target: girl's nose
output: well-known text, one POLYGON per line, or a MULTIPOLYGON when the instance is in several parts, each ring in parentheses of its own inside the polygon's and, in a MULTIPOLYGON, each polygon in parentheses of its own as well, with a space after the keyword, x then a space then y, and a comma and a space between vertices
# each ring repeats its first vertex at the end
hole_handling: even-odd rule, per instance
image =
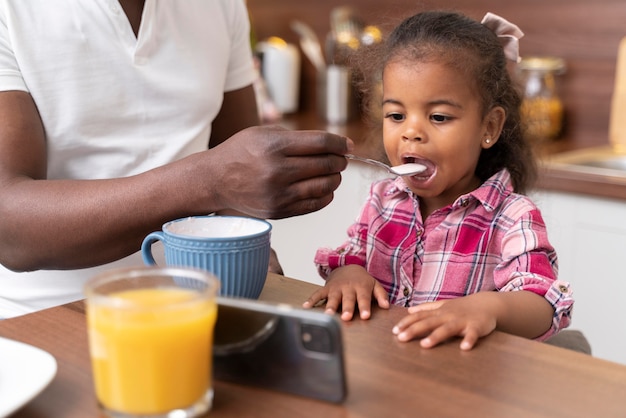
POLYGON ((418 135, 403 135, 403 140, 408 140, 421 142, 422 141, 422 137, 418 135))
POLYGON ((424 135, 422 131, 417 127, 417 122, 416 124, 415 122, 408 125, 402 136, 404 140, 419 141, 419 142, 423 141, 424 137, 424 135))

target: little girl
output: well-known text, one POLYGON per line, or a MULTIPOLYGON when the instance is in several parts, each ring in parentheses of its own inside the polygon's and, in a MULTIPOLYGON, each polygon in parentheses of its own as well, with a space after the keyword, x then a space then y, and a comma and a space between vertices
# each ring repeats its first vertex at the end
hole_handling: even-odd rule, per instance
POLYGON ((470 350, 480 337, 486 336, 496 329, 521 336, 543 340, 569 325, 573 303, 569 284, 557 280, 557 259, 539 210, 524 193, 535 175, 534 158, 522 136, 519 111, 520 98, 507 71, 507 59, 518 60, 518 40, 523 34, 518 27, 493 14, 487 14, 482 24, 457 13, 432 11, 418 14, 404 21, 393 31, 383 47, 382 68, 382 126, 384 147, 391 165, 414 162, 428 167, 422 174, 379 181, 373 184, 368 198, 357 220, 348 230, 349 239, 337 249, 319 249, 314 260, 327 283, 302 305, 309 308, 325 300, 327 313, 341 312, 342 320, 351 320, 357 307, 363 320, 369 318, 372 298, 384 309, 391 303, 408 307, 408 315, 399 321, 392 330, 400 342, 420 338, 422 347, 432 347, 455 336, 462 337, 460 349, 470 350))

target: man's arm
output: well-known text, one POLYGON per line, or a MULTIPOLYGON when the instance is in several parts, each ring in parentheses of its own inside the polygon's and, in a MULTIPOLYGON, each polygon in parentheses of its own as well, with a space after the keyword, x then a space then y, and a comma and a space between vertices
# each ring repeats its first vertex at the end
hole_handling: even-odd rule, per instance
POLYGON ((32 270, 42 268, 79 268, 113 261, 136 251, 144 235, 160 226, 165 221, 182 213, 176 206, 184 207, 171 198, 163 199, 178 181, 182 188, 182 181, 172 168, 166 176, 151 171, 143 175, 120 179, 102 180, 46 180, 46 140, 43 125, 34 102, 28 93, 20 91, 0 92, 0 262, 8 268, 19 270, 32 270))
MULTIPOLYGON (((0 92, 0 263, 13 270, 59 269, 84 268, 116 260, 137 251, 145 235, 160 228, 164 222, 181 217, 230 209, 260 218, 279 218, 303 214, 320 209, 328 204, 340 182, 340 172, 348 165, 343 155, 351 151, 354 143, 340 136, 320 131, 291 131, 276 127, 251 128, 240 131, 214 148, 134 176, 102 180, 46 180, 46 143, 43 125, 31 96, 24 91, 0 92)), ((236 111, 225 105, 230 117, 236 117, 236 111)))
POLYGON ((225 93, 221 109, 212 124, 212 131, 209 144, 209 148, 213 148, 243 129, 253 126, 258 126, 260 122, 258 115, 254 90, 252 85, 238 90, 225 93))

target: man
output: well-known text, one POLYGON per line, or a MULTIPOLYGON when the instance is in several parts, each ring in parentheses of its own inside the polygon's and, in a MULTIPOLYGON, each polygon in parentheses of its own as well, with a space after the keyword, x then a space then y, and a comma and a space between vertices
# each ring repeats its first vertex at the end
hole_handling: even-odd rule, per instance
POLYGON ((249 42, 249 24, 243 0, 189 0, 184 3, 158 0, 56 0, 30 0, 26 2, 0 0, 0 265, 0 319, 82 298, 82 283, 94 273, 93 269, 141 263, 136 253, 144 236, 167 221, 184 216, 229 211, 264 218, 280 218, 312 212, 327 205, 340 182, 340 171, 347 167, 344 155, 354 146, 350 140, 324 132, 294 132, 275 127, 251 127, 258 123, 252 84, 255 76, 249 42))

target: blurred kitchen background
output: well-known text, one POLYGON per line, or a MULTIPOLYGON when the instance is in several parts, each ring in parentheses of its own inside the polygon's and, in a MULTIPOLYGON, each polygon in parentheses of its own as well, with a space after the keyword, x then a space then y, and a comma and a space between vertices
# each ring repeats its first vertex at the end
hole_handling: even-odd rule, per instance
MULTIPOLYGON (((614 82, 617 50, 620 39, 626 35, 626 3, 622 0, 601 0, 591 3, 585 0, 526 0, 522 2, 504 2, 496 0, 441 0, 437 1, 377 0, 318 0, 314 2, 283 0, 247 0, 255 33, 258 41, 275 35, 297 46, 300 37, 291 27, 292 20, 299 20, 309 25, 323 43, 330 29, 330 16, 333 9, 339 6, 352 6, 366 24, 376 25, 387 31, 398 23, 403 18, 422 10, 433 9, 456 9, 480 20, 486 12, 496 13, 518 25, 526 33, 520 44, 520 55, 525 56, 535 55, 560 57, 566 62, 567 70, 562 81, 562 98, 567 108, 567 135, 570 142, 597 145, 605 143, 607 138, 610 101, 614 82)), ((315 105, 316 72, 313 65, 303 56, 300 98, 300 110, 311 110, 315 105)))
MULTIPOLYGON (((547 61, 529 64, 525 76, 536 65, 550 67, 547 84, 555 84, 558 103, 550 101, 549 112, 557 111, 559 128, 547 137, 536 140, 542 175, 532 196, 541 208, 549 228, 550 238, 559 253, 561 278, 572 283, 576 301, 572 329, 581 329, 590 341, 594 356, 626 364, 626 315, 621 307, 626 287, 626 275, 621 261, 626 253, 626 142, 626 87, 626 63, 617 72, 619 43, 626 35, 626 0, 526 0, 522 2, 507 2, 496 0, 440 0, 436 1, 380 0, 319 0, 310 2, 287 0, 247 0, 255 42, 266 42, 273 36, 298 47, 297 92, 289 99, 298 101, 295 109, 274 113, 277 123, 296 129, 325 129, 345 134, 355 139, 361 154, 381 159, 380 136, 358 116, 330 122, 320 110, 319 71, 309 58, 303 54, 298 31, 294 29, 294 21, 302 22, 314 32, 323 46, 331 29, 332 13, 339 7, 348 7, 357 13, 363 24, 376 26, 384 34, 406 17, 423 10, 434 9, 458 10, 478 20, 487 12, 498 14, 519 26, 525 34, 520 43, 521 57, 548 57, 547 61), (618 98, 617 90, 625 91, 618 98)), ((356 215, 370 182, 382 174, 351 162, 333 203, 318 213, 274 222, 273 242, 287 276, 322 284, 313 266, 313 253, 320 246, 336 246, 344 240, 346 228, 356 215)))

